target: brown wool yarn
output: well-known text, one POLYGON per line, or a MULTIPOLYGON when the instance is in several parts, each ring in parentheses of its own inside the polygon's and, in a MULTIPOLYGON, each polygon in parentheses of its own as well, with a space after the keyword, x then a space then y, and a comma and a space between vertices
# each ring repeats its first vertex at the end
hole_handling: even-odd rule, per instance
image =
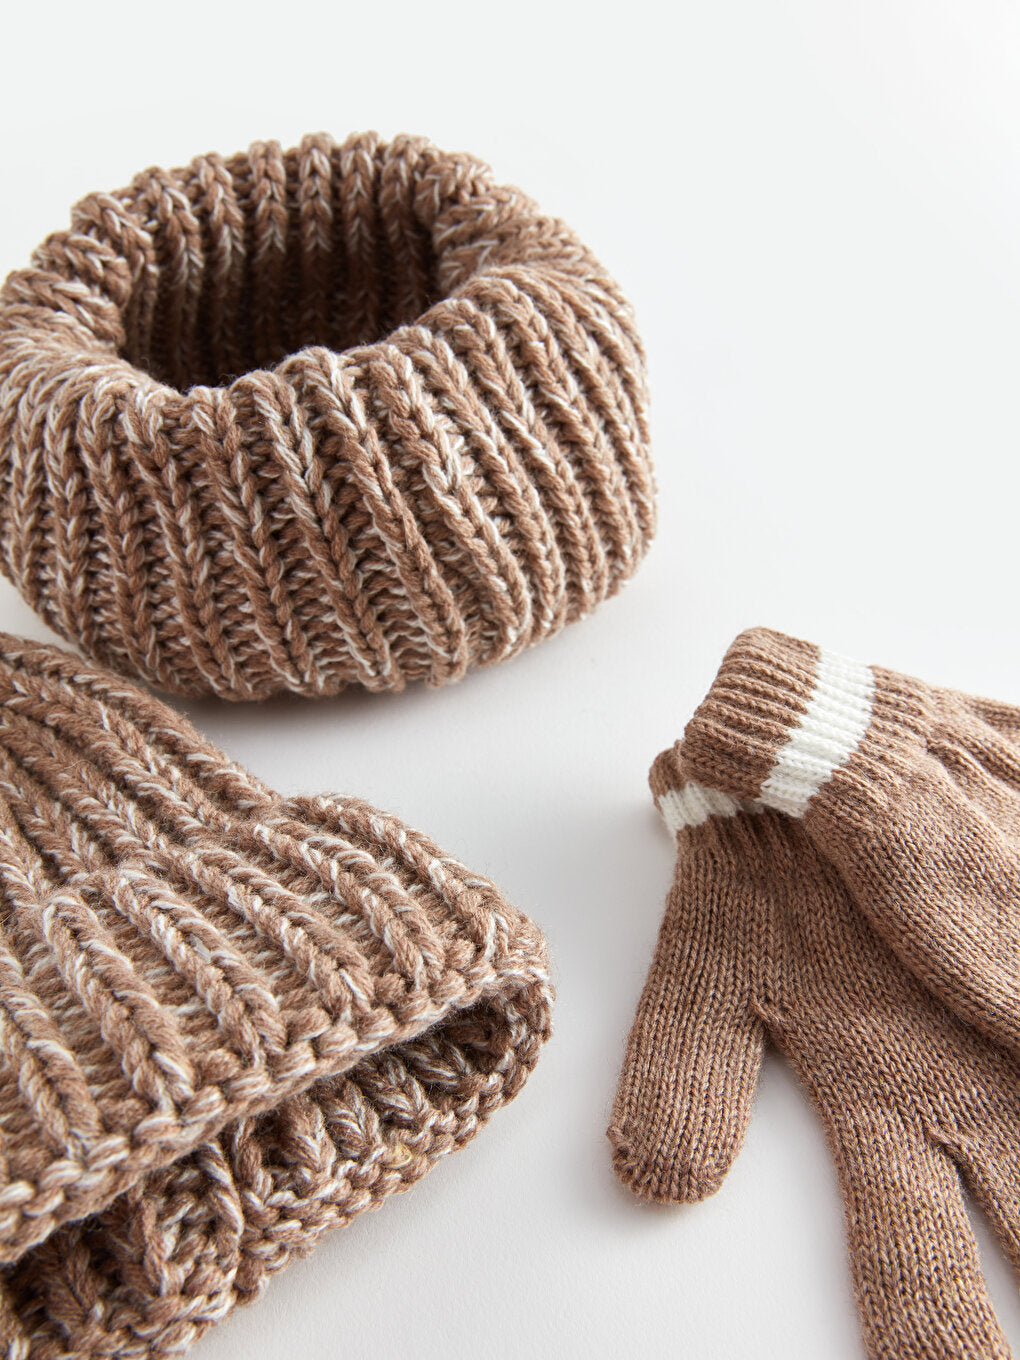
POLYGON ((402 822, 354 798, 279 796, 207 743, 180 715, 116 676, 57 649, 0 634, 0 1345, 11 1360, 160 1355, 179 1351, 328 1229, 413 1183, 439 1158, 462 1145, 521 1087, 548 1033, 551 995, 543 936, 496 889, 402 822))
POLYGON ((1020 710, 834 656, 807 643, 759 628, 737 638, 680 742, 656 758, 650 780, 657 805, 677 840, 677 867, 654 957, 630 1037, 609 1131, 617 1175, 637 1193, 656 1200, 696 1200, 717 1190, 744 1138, 766 1039, 789 1058, 820 1115, 841 1180, 853 1277, 868 1355, 906 1360, 1010 1356, 986 1291, 961 1187, 975 1194, 1012 1265, 1020 1271, 1020 1058, 1016 1044, 1020 997, 1020 710))
POLYGON ((181 170, 146 170, 123 191, 88 196, 73 209, 70 229, 51 235, 0 292, 0 567, 51 627, 103 663, 177 693, 251 699, 285 691, 328 696, 350 685, 396 690, 417 679, 436 686, 514 654, 581 616, 620 587, 639 563, 655 528, 642 347, 620 289, 571 230, 517 190, 498 186, 482 162, 404 135, 388 143, 369 133, 340 142, 315 134, 287 152, 271 141, 230 157, 203 155, 181 170))

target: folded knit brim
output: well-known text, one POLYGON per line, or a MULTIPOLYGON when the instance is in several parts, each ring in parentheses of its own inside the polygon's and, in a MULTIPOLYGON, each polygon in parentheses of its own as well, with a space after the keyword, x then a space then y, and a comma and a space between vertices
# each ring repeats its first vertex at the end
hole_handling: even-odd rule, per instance
POLYGON ((200 156, 184 169, 144 171, 125 190, 86 197, 73 211, 71 229, 51 235, 0 292, 0 567, 51 627, 103 663, 175 692, 249 699, 284 691, 326 696, 354 684, 381 691, 419 680, 439 685, 520 651, 588 612, 629 578, 647 550, 655 520, 641 342, 618 286, 573 232, 470 156, 444 153, 421 138, 354 136, 339 144, 320 134, 289 151, 265 142, 229 158, 200 156))
POLYGON ((495 1108, 516 1093, 548 1032, 550 993, 543 937, 494 887, 396 819, 352 798, 281 798, 226 758, 167 706, 65 652, 0 635, 0 1238, 6 1340, 11 1355, 134 1355, 179 1350, 322 1232, 419 1178, 434 1160, 466 1141, 495 1108))

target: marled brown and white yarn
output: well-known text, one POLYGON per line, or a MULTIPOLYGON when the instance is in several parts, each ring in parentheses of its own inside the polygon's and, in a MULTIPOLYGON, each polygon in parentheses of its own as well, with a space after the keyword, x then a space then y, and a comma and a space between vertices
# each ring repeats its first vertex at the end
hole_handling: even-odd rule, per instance
POLYGON ((513 1097, 530 1069, 539 1043, 531 1015, 524 1009, 517 1017, 476 1017, 451 1034, 445 1029, 361 1062, 352 1071, 285 1100, 268 1115, 241 1120, 165 1170, 148 1174, 98 1215, 66 1225, 0 1275, 8 1315, 0 1321, 0 1338, 35 1360, 61 1356, 145 1356, 178 1353, 235 1307, 256 1297, 274 1273, 311 1248, 322 1234, 416 1182, 438 1159, 464 1145, 499 1106, 513 1097))
POLYGON ((10 1355, 129 1355, 178 1349, 328 1228, 418 1178, 436 1158, 459 1145, 521 1085, 548 1031, 550 995, 543 937, 493 887, 396 819, 352 798, 281 798, 227 759, 173 711, 117 677, 56 649, 0 635, 0 1247, 4 1337, 10 1355))
POLYGON ((234 157, 201 156, 183 170, 147 170, 119 193, 90 195, 73 210, 71 228, 44 241, 29 268, 8 277, 0 303, 0 566, 49 625, 99 660, 175 692, 247 699, 284 691, 326 696, 354 683, 379 691, 419 680, 438 685, 517 652, 587 612, 633 573, 655 528, 642 349, 618 286, 571 231, 467 155, 446 155, 422 139, 355 136, 340 145, 319 134, 289 152, 263 142, 234 157))

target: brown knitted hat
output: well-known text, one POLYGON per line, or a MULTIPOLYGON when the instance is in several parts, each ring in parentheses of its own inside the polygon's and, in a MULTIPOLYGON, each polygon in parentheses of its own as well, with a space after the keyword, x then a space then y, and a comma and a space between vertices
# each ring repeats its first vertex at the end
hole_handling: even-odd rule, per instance
POLYGON ((756 629, 737 638, 680 742, 657 757, 649 777, 658 807, 676 838, 678 862, 656 949, 627 1047, 610 1129, 616 1173, 637 1192, 653 1199, 696 1200, 718 1188, 744 1138, 766 1038, 774 1042, 793 1064, 823 1122, 843 1190, 852 1271, 868 1355, 913 1360, 1010 1356, 988 1297, 961 1187, 972 1190, 1015 1269, 1020 1262, 1020 710, 848 660, 780 634, 756 629))
POLYGON ((0 1257, 0 1338, 13 1356, 136 1356, 180 1349, 324 1231, 418 1179, 438 1157, 466 1142, 491 1112, 518 1091, 548 1033, 550 994, 543 937, 494 887, 394 818, 351 798, 281 798, 231 762, 169 708, 119 679, 58 650, 0 635, 0 1257))
POLYGON ((420 138, 355 136, 340 145, 318 134, 291 151, 263 142, 231 158, 203 155, 182 170, 147 170, 121 192, 91 195, 73 209, 71 229, 50 236, 0 293, 0 567, 51 627, 106 664, 175 692, 248 699, 285 691, 327 696, 355 683, 379 691, 420 679, 438 685, 517 652, 586 613, 634 572, 655 529, 642 351, 630 311, 616 284, 572 232, 469 156, 445 154, 420 138))

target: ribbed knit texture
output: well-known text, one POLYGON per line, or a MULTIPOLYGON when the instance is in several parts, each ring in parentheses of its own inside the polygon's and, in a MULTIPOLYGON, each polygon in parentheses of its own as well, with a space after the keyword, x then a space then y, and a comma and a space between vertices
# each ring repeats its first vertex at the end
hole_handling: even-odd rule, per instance
POLYGON ((291 151, 263 142, 234 157, 200 156, 183 170, 147 170, 121 192, 88 196, 73 210, 71 228, 49 237, 0 293, 0 567, 51 627, 100 661, 172 691, 248 700, 283 691, 326 696, 354 684, 381 691, 421 679, 436 686, 514 654, 584 614, 630 577, 655 531, 643 357, 630 309, 615 283, 575 235, 516 190, 497 186, 483 163, 406 136, 387 143, 368 133, 338 144, 318 134, 291 151))
POLYGON ((496 1107, 517 1093, 548 1032, 550 995, 543 937, 493 887, 398 820, 353 798, 281 798, 202 739, 183 718, 123 680, 56 649, 0 635, 0 1262, 0 1338, 15 1357, 148 1355, 180 1350, 322 1232, 419 1178, 437 1158, 466 1142, 496 1107))
POLYGON ((796 804, 812 842, 838 870, 859 909, 906 966, 954 1010, 1020 1057, 1020 718, 1020 708, 946 689, 879 667, 860 667, 779 633, 759 628, 741 635, 730 648, 711 691, 694 716, 676 750, 678 778, 788 811, 791 788, 812 795, 796 804))
POLYGON ((609 1131, 617 1174, 639 1194, 658 1200, 695 1200, 716 1190, 742 1144, 767 1038, 790 1059, 822 1120, 843 1188, 853 1277, 868 1355, 911 1360, 1010 1355, 988 1299, 962 1193, 964 1182, 979 1201, 1013 1266, 1020 1271, 1020 1068, 1016 1048, 1020 935, 1016 868, 1020 845, 1020 710, 925 685, 902 675, 844 660, 783 635, 758 630, 738 637, 681 741, 657 757, 649 780, 658 805, 677 840, 677 867, 655 954, 631 1033, 609 1131))

